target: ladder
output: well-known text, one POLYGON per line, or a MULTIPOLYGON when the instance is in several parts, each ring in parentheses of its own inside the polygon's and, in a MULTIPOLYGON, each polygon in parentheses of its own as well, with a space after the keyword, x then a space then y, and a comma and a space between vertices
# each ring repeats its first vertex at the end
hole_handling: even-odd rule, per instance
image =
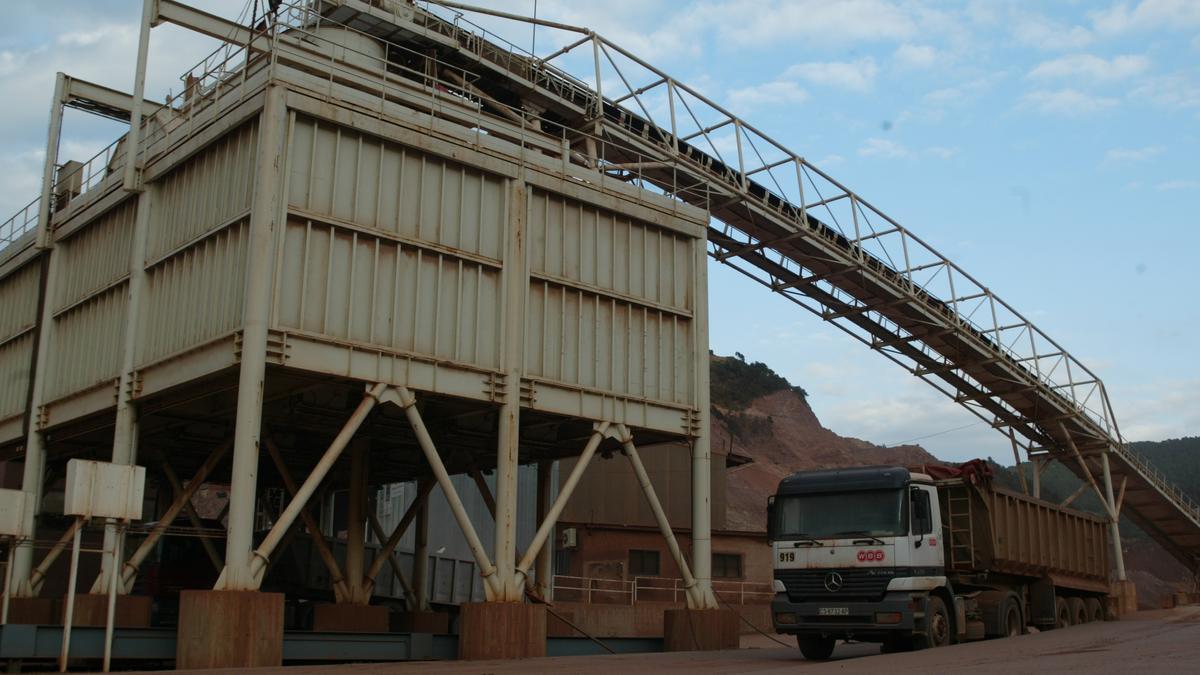
POLYGON ((975 569, 975 549, 972 502, 969 492, 965 487, 955 487, 947 490, 947 528, 949 533, 948 542, 950 557, 950 569, 975 569))

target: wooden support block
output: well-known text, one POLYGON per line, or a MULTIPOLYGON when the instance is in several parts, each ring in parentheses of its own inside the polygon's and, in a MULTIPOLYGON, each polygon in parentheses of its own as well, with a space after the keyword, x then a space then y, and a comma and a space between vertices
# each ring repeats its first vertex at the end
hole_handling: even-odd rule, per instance
POLYGON ((459 657, 464 660, 510 659, 546 656, 547 616, 545 606, 512 602, 463 603, 460 608, 459 657))
MULTIPOLYGON (((118 595, 115 602, 114 627, 142 628, 149 627, 151 622, 152 598, 147 596, 127 595, 118 595)), ((72 621, 74 626, 105 626, 107 614, 108 596, 104 594, 76 594, 74 611, 72 621)), ((64 597, 60 619, 65 615, 66 598, 64 597)))
POLYGON ((739 645, 739 631, 737 615, 731 610, 722 609, 693 610, 689 609, 669 609, 664 612, 664 651, 700 651, 730 649, 737 649, 739 645))
POLYGON ((284 594, 253 591, 215 591, 185 590, 181 592, 177 644, 176 669, 261 667, 282 665, 284 594))
POLYGON ((385 606, 350 603, 337 603, 335 604, 319 604, 314 607, 313 622, 313 632, 321 632, 389 633, 389 610, 385 606))

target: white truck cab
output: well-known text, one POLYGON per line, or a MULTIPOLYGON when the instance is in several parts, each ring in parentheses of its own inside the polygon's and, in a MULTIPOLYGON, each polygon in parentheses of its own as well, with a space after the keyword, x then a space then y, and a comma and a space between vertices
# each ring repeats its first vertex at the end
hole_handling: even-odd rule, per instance
POLYGON ((930 477, 898 467, 840 469, 799 473, 784 479, 769 504, 769 536, 773 550, 775 574, 772 613, 776 632, 795 634, 806 658, 828 659, 838 638, 885 642, 897 646, 914 640, 932 645, 948 643, 952 635, 953 598, 945 575, 941 518, 937 491, 930 477))

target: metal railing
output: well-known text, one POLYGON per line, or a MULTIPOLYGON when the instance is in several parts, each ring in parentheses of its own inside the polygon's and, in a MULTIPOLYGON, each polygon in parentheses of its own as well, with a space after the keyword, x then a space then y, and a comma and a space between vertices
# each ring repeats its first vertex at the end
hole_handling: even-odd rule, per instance
MULTIPOLYGON (((686 586, 684 580, 679 578, 648 576, 636 576, 629 579, 612 579, 563 575, 555 575, 553 587, 555 601, 578 602, 593 604, 614 604, 633 605, 646 602, 658 602, 681 603, 686 601, 686 586)), ((713 579, 713 589, 725 603, 740 605, 769 602, 774 595, 771 583, 713 579)))

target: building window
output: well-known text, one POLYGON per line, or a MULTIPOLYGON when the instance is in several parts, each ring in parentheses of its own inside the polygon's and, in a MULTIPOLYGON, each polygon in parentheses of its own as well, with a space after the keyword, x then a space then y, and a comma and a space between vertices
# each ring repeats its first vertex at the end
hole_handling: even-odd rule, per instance
POLYGON ((713 553, 713 578, 736 579, 740 579, 743 577, 742 570, 742 555, 738 554, 713 553))
POLYGON ((656 576, 660 575, 660 555, 658 551, 642 550, 629 550, 629 563, 628 572, 629 576, 656 576))

